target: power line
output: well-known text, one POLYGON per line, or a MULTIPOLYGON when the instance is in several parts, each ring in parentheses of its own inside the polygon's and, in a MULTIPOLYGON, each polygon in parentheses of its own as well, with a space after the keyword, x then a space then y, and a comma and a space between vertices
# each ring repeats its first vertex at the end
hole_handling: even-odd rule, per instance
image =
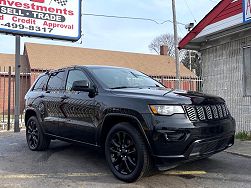
MULTIPOLYGON (((119 16, 111 15, 99 14, 85 13, 81 15, 88 16, 102 17, 109 18, 124 19, 137 20, 150 21, 160 25, 164 24, 170 22, 168 23, 173 23, 173 21, 171 20, 167 20, 160 22, 150 18, 133 17, 125 16, 119 16)), ((185 25, 184 23, 178 22, 177 23, 181 25, 185 25)))
POLYGON ((186 36, 185 35, 179 25, 177 25, 179 30, 182 35, 182 36, 186 36))
POLYGON ((186 5, 190 13, 194 19, 195 23, 197 23, 196 19, 187 1, 188 0, 185 0, 186 5))

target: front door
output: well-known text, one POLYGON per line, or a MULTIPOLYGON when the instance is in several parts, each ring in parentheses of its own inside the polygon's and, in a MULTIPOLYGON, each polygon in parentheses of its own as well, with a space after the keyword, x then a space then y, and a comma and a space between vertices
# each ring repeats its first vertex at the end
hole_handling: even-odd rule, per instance
POLYGON ((65 89, 64 100, 62 100, 61 105, 64 115, 66 120, 63 122, 59 122, 60 136, 73 140, 80 141, 86 143, 95 144, 95 138, 96 128, 94 122, 94 98, 90 97, 88 92, 84 92, 72 91, 72 86, 74 81, 86 80, 91 83, 90 79, 88 79, 87 75, 80 69, 69 69, 65 89))

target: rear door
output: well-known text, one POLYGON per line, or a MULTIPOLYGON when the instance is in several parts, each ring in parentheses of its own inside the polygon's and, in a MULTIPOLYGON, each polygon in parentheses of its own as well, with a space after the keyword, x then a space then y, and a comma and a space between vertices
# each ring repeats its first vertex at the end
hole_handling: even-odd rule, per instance
POLYGON ((79 69, 70 69, 68 72, 65 89, 64 100, 61 101, 61 105, 63 110, 63 114, 65 115, 65 121, 59 123, 60 136, 73 140, 94 144, 95 142, 96 128, 94 122, 94 108, 95 110, 94 102, 94 98, 89 96, 89 92, 72 91, 72 86, 74 81, 86 80, 91 83, 91 81, 83 70, 79 69))
POLYGON ((64 119, 64 116, 62 110, 60 106, 64 92, 65 76, 65 72, 63 69, 62 71, 58 71, 51 73, 48 81, 47 88, 43 96, 44 105, 45 109, 44 118, 44 126, 45 132, 49 134, 58 135, 58 124, 59 120, 64 119))

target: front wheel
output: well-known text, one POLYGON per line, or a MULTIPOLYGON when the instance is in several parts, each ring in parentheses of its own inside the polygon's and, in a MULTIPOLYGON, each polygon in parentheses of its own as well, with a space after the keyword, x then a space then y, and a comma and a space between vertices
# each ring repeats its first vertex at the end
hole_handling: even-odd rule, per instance
POLYGON ((26 138, 29 149, 33 151, 40 151, 45 150, 49 147, 51 139, 46 136, 43 132, 41 127, 36 117, 34 116, 33 116, 29 118, 26 125, 26 138))
POLYGON ((151 159, 147 147, 143 138, 139 131, 129 123, 119 123, 112 128, 108 134, 105 145, 105 151, 106 159, 111 170, 114 175, 119 179, 126 182, 133 182, 148 174, 151 169, 151 159))

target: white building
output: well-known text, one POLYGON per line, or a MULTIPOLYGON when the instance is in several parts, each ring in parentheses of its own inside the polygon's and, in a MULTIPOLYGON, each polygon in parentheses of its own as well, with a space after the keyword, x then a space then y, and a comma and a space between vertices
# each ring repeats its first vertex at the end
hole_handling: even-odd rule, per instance
POLYGON ((203 20, 194 27, 192 31, 185 36, 179 44, 179 48, 191 49, 201 51, 202 61, 202 69, 204 82, 203 87, 204 92, 221 96, 225 99, 232 115, 233 115, 236 120, 237 126, 237 131, 251 131, 251 0, 223 0, 207 14, 203 20))

